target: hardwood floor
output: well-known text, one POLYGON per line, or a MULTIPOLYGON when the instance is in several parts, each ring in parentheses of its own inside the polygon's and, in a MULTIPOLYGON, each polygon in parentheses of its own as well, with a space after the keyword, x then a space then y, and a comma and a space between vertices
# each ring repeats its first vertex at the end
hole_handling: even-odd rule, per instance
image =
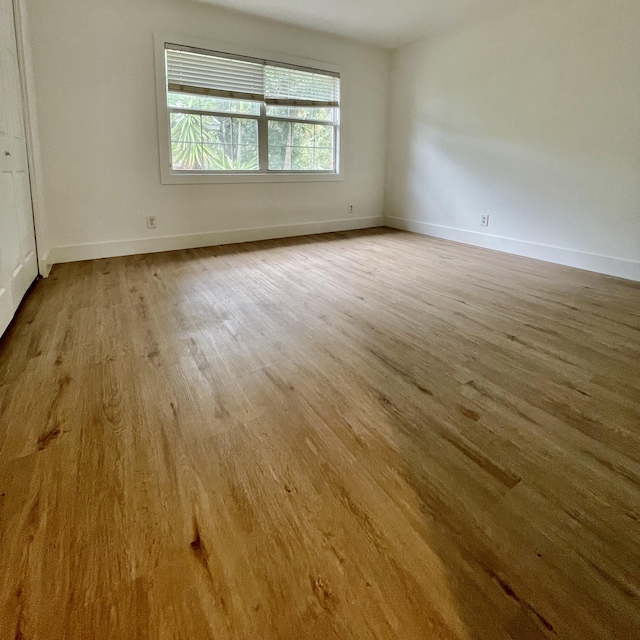
POLYGON ((375 230, 60 265, 32 290, 0 347, 0 638, 31 640, 234 639, 577 639, 640 638, 640 284, 400 232, 375 230))

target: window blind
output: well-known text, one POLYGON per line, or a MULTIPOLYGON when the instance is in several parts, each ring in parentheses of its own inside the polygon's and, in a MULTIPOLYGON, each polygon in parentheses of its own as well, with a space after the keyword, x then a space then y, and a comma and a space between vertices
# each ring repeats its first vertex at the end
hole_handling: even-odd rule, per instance
POLYGON ((166 44, 167 89, 172 92, 181 92, 247 100, 264 100, 264 63, 256 60, 225 56, 216 52, 204 52, 175 45, 166 44))
POLYGON ((265 70, 265 100, 267 104, 280 105, 326 107, 338 107, 340 99, 340 80, 337 74, 321 73, 314 71, 266 63, 265 70))
POLYGON ((254 58, 242 57, 166 43, 166 57, 167 85, 169 91, 239 99, 263 101, 271 105, 325 107, 338 107, 340 103, 340 76, 336 73, 303 68, 254 58))

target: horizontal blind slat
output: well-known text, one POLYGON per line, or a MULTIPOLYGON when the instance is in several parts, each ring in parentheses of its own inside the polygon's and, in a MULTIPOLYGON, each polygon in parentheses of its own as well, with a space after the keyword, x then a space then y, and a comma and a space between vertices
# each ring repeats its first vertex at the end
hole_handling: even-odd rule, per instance
POLYGON ((327 108, 332 108, 339 107, 341 103, 334 101, 329 102, 298 99, 267 98, 266 97, 265 103, 271 106, 291 106, 304 107, 327 108))
POLYGON ((183 74, 180 77, 168 79, 171 84, 200 86, 208 88, 227 89, 232 88, 236 90, 263 95, 263 89, 259 84, 254 82, 250 83, 234 77, 218 76, 214 78, 204 75, 183 74))
POLYGON ((198 86, 169 84, 168 88, 170 92, 179 93, 184 93, 194 95, 202 95, 222 98, 251 101, 262 101, 264 97, 262 95, 245 93, 245 92, 215 89, 198 86))

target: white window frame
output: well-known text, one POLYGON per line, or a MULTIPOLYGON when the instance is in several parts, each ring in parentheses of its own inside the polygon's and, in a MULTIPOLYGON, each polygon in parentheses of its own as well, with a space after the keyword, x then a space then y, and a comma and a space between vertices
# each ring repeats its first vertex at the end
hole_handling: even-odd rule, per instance
MULTIPOLYGON (((165 32, 155 32, 154 37, 160 166, 162 184, 240 183, 263 182, 323 182, 344 181, 344 172, 341 160, 340 145, 343 127, 342 99, 336 129, 335 172, 303 171, 289 171, 239 172, 173 171, 172 166, 170 132, 170 109, 167 98, 167 85, 165 55, 165 44, 169 43, 183 46, 223 52, 227 54, 264 59, 307 68, 341 74, 341 68, 333 64, 223 43, 210 41, 200 38, 165 32)), ((268 153, 266 136, 267 128, 266 106, 262 103, 260 115, 253 118, 263 120, 263 126, 259 127, 260 143, 260 153, 264 156, 268 153)), ((237 117, 237 114, 224 114, 225 117, 237 117)), ((281 118, 268 117, 268 120, 277 120, 281 118)), ((296 118, 286 121, 297 122, 296 118)))

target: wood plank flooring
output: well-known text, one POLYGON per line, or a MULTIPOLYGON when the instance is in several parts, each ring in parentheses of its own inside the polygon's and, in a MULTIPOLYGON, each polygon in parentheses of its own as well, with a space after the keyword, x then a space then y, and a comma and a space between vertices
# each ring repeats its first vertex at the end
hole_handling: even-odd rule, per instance
POLYGON ((640 639, 640 284, 400 232, 382 229, 60 265, 34 287, 0 346, 0 639, 44 640, 499 639, 640 639))

